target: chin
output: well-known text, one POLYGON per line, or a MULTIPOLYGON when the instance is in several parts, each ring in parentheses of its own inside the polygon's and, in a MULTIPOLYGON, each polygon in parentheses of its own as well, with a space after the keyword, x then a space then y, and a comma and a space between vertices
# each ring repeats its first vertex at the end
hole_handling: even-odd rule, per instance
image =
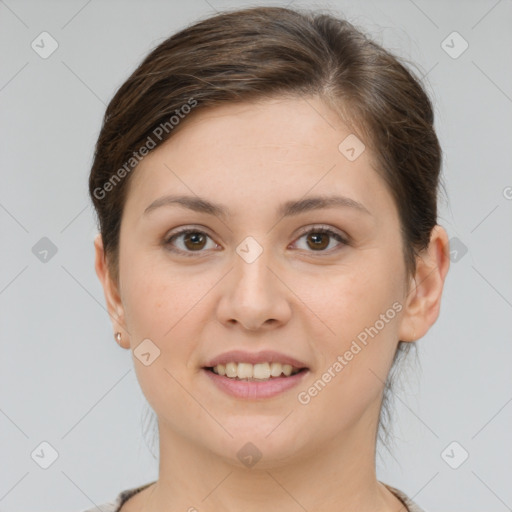
POLYGON ((245 421, 235 421, 228 424, 222 423, 233 436, 232 438, 226 434, 219 442, 209 446, 210 450, 219 456, 225 459, 228 464, 251 469, 269 469, 287 465, 299 458, 301 445, 296 442, 300 434, 296 431, 292 432, 285 425, 287 419, 280 425, 286 415, 275 418, 261 418, 261 414, 253 417, 247 417, 245 421), (259 420, 259 424, 254 424, 255 420, 259 420))

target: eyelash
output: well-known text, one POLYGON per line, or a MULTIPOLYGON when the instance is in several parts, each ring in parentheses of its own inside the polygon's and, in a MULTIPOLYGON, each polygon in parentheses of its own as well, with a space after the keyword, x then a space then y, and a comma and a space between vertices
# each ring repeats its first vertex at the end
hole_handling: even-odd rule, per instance
MULTIPOLYGON (((191 233, 204 235, 211 239, 211 238, 206 232, 199 229, 183 228, 165 239, 164 244, 170 251, 184 255, 188 257, 195 257, 199 253, 204 252, 203 250, 195 251, 185 251, 173 247, 171 242, 179 236, 189 234, 191 233)), ((308 228, 300 233, 297 240, 311 233, 320 234, 325 234, 337 240, 342 246, 350 245, 348 240, 332 229, 322 226, 318 226, 316 227, 308 228)), ((307 251, 314 253, 326 253, 330 254, 334 249, 329 250, 307 251)))

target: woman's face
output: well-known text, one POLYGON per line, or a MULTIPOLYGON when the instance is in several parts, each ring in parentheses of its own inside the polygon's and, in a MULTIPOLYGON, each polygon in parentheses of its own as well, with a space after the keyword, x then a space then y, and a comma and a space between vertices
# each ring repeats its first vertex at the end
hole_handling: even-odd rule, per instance
POLYGON ((124 320, 139 382, 146 397, 159 418, 160 436, 177 438, 241 465, 243 456, 261 453, 260 467, 286 463, 330 447, 337 440, 342 443, 372 439, 377 425, 382 389, 400 338, 407 339, 404 318, 407 284, 397 208, 381 177, 371 168, 370 154, 323 102, 313 97, 231 105, 197 113, 176 134, 142 160, 132 177, 123 215, 120 238, 118 315, 124 320), (255 371, 260 377, 268 374, 266 363, 293 358, 304 371, 294 376, 259 382, 240 382, 204 369, 215 359, 230 351, 247 352, 226 358, 235 364, 267 350, 258 367, 229 365, 231 371, 255 371), (182 202, 165 201, 166 196, 181 197, 182 202), (190 235, 177 233, 184 228, 191 230, 190 235), (220 210, 208 210, 211 202, 220 210))

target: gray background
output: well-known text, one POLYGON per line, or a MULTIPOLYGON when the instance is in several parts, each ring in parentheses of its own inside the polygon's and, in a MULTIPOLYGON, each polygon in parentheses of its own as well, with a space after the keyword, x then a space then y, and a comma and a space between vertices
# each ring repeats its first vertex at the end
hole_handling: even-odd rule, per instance
MULTIPOLYGON (((0 261, 1 354, 0 363, 0 511, 78 511, 115 498, 120 490, 157 479, 158 466, 143 435, 148 407, 136 380, 130 353, 116 346, 101 287, 93 269, 94 218, 87 194, 87 177, 104 110, 112 95, 151 48, 193 20, 222 9, 263 3, 194 0, 189 2, 81 1, 64 2, 0 0, 0 38, 1 42, 0 97, 1 116, 0 261), (60 46, 45 60, 30 47, 43 30, 49 32, 60 46), (47 470, 40 467, 45 458, 30 455, 45 440, 58 451, 58 458, 47 470), (50 238, 58 252, 43 263, 31 250, 42 237, 50 238)), ((435 104, 436 126, 445 154, 443 174, 448 198, 441 201, 440 222, 463 250, 454 255, 438 322, 419 343, 419 368, 411 358, 410 367, 396 393, 394 459, 384 450, 378 460, 378 478, 405 491, 428 511, 500 512, 512 509, 512 377, 511 366, 512 258, 511 213, 512 179, 510 149, 512 130, 512 1, 431 1, 421 0, 305 3, 297 0, 291 6, 329 7, 370 33, 376 41, 417 64, 435 104), (441 43, 456 30, 470 45, 457 59, 447 53, 441 43), (457 470, 449 467, 460 458, 464 448, 470 456, 457 470), (440 455, 452 441, 459 443, 447 458, 440 455)), ((461 49, 462 39, 447 39, 452 53, 461 49)))

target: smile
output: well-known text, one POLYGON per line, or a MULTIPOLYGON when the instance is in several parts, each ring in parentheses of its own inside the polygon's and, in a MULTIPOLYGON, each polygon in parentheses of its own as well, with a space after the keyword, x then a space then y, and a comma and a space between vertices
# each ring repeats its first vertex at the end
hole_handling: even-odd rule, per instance
MULTIPOLYGON (((236 372, 236 375, 231 377, 218 373, 220 364, 216 366, 217 372, 212 368, 202 368, 203 372, 207 376, 217 389, 223 393, 239 399, 252 400, 267 399, 281 394, 298 385, 309 372, 308 368, 296 369, 294 374, 293 369, 289 368, 283 369, 288 365, 280 365, 280 363, 272 363, 279 366, 274 366, 274 374, 279 370, 279 376, 274 376, 270 375, 264 378, 246 377, 239 377, 239 371, 243 375, 247 375, 250 371, 254 376, 253 365, 245 363, 228 363, 224 371, 230 371, 232 375, 236 372), (286 376, 285 371, 290 375, 286 376)), ((261 364, 264 367, 262 371, 256 368, 256 375, 268 374, 272 366, 268 363, 259 363, 254 366, 257 367, 261 364)))
POLYGON ((213 372, 221 376, 226 376, 227 378, 243 380, 266 380, 283 376, 288 377, 297 373, 301 370, 289 364, 284 364, 277 362, 266 362, 254 364, 243 362, 239 363, 233 362, 229 362, 226 364, 219 364, 211 368, 213 372))

